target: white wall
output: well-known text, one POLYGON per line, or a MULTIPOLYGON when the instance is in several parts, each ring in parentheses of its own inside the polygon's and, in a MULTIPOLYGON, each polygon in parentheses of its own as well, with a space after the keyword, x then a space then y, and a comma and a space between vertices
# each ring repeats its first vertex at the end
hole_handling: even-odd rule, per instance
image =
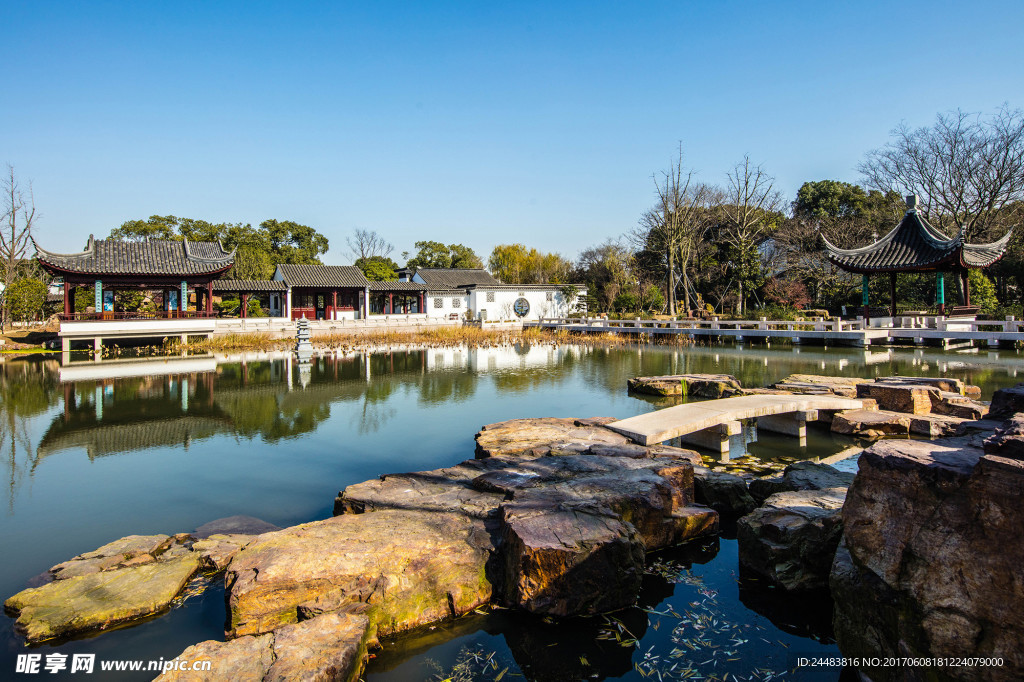
POLYGON ((512 320, 535 321, 542 317, 566 316, 575 305, 575 301, 567 302, 559 287, 553 285, 551 289, 525 289, 521 290, 497 289, 474 289, 470 295, 470 304, 475 318, 479 319, 481 311, 486 311, 486 320, 512 320), (513 307, 518 298, 525 298, 529 304, 529 311, 523 318, 516 315, 513 307), (494 301, 487 301, 488 294, 493 294, 494 301))

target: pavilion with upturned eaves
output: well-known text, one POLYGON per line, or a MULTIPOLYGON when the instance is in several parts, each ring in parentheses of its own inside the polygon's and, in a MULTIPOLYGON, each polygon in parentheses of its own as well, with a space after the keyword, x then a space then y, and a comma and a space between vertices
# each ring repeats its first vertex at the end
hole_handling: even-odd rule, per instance
POLYGON ((890 232, 870 245, 853 249, 840 249, 823 237, 829 260, 841 269, 863 275, 862 300, 865 318, 869 317, 869 275, 885 273, 889 274, 891 295, 890 314, 896 317, 896 278, 898 273, 923 272, 937 272, 936 301, 940 314, 973 314, 978 312, 977 307, 971 305, 968 277, 969 269, 986 268, 1003 257, 1013 230, 1009 230, 999 241, 986 244, 970 244, 965 241, 963 228, 956 236, 950 238, 928 223, 918 211, 918 199, 916 195, 907 196, 907 211, 898 225, 890 232), (945 304, 944 275, 947 271, 955 274, 961 281, 962 305, 947 310, 945 304))
POLYGON ((63 278, 64 296, 64 319, 75 319, 75 289, 80 286, 89 286, 93 291, 95 315, 115 320, 114 292, 120 290, 158 290, 163 292, 162 317, 213 317, 213 282, 230 269, 234 261, 235 251, 228 251, 218 242, 154 240, 142 242, 129 242, 113 240, 95 240, 91 234, 85 249, 80 253, 60 254, 45 250, 34 242, 39 263, 50 275, 63 278), (188 311, 189 291, 196 293, 196 310, 188 311))

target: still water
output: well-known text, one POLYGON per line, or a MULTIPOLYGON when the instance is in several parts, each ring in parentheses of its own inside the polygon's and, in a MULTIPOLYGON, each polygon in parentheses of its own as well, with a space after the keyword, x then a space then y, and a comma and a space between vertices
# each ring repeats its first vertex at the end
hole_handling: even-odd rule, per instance
MULTIPOLYGON (((0 597, 9 597, 50 566, 124 535, 187 532, 212 519, 244 513, 283 526, 330 517, 335 494, 346 486, 384 473, 439 468, 472 457, 478 426, 517 417, 627 417, 658 408, 658 402, 627 394, 625 381, 632 376, 692 372, 731 373, 747 386, 762 386, 797 372, 869 377, 903 374, 956 377, 981 386, 986 401, 997 388, 1016 384, 1024 357, 1015 351, 956 353, 922 349, 884 350, 746 347, 609 349, 538 345, 477 349, 414 349, 323 355, 301 365, 288 353, 103 362, 77 361, 64 367, 50 358, 6 359, 0 366, 0 442, 5 472, 0 519, 0 597)), ((827 594, 793 600, 738 572, 735 537, 726 523, 722 536, 652 556, 639 606, 607 617, 553 621, 502 610, 475 614, 391 641, 368 665, 365 680, 476 679, 647 679, 730 673, 740 679, 838 679, 839 672, 793 671, 796 655, 835 654, 827 594)), ((36 647, 33 653, 95 653, 98 659, 171 659, 193 642, 222 637, 225 616, 223 588, 214 586, 155 620, 87 637, 36 647)), ((811 434, 804 449, 786 437, 763 434, 750 453, 764 458, 826 456, 852 443, 822 430, 811 434)), ((14 679, 16 654, 27 651, 8 617, 0 617, 0 679, 14 679)), ((92 679, 151 679, 152 673, 97 673, 92 679)))

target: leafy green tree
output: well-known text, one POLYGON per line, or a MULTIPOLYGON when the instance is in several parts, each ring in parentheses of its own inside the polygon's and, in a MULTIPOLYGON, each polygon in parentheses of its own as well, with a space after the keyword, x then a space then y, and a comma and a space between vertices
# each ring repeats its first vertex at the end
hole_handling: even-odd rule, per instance
POLYGON ((176 232, 180 220, 174 216, 160 216, 154 215, 146 220, 138 220, 126 221, 119 227, 112 230, 108 238, 113 240, 126 241, 145 241, 150 239, 179 241, 183 238, 176 232))
POLYGON ((415 242, 414 246, 417 250, 416 254, 406 262, 406 267, 413 268, 457 268, 466 269, 483 267, 483 263, 471 248, 461 244, 446 245, 440 242, 427 240, 415 242))
POLYGON ((488 264, 493 275, 503 282, 513 284, 566 283, 572 276, 573 264, 556 253, 543 253, 534 248, 527 249, 523 244, 497 245, 493 250, 488 264))
POLYGON ((269 240, 270 251, 275 263, 296 264, 321 264, 319 256, 327 252, 329 245, 329 239, 311 227, 290 221, 277 221, 275 218, 261 222, 260 227, 266 234, 269 240))
POLYGON ((241 244, 236 247, 236 251, 234 264, 228 278, 244 280, 267 280, 271 278, 275 270, 275 266, 269 252, 255 245, 249 244, 241 244))
POLYGON ((14 319, 26 322, 42 316, 46 302, 47 286, 37 279, 25 278, 16 281, 7 289, 5 297, 8 309, 14 319))
POLYGON ((397 272, 398 266, 392 259, 382 256, 371 256, 373 257, 360 258, 355 261, 356 268, 358 266, 369 281, 392 281, 397 280, 397 272))

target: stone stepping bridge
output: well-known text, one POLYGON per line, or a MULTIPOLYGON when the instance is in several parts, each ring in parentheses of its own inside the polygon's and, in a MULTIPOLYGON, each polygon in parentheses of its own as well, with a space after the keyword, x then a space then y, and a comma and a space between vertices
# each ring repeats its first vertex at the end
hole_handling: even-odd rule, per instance
POLYGON ((806 422, 818 420, 820 412, 831 412, 863 409, 871 406, 871 401, 822 395, 783 395, 761 394, 690 403, 663 409, 607 424, 608 428, 627 437, 637 443, 649 446, 679 437, 690 443, 728 454, 730 437, 742 432, 741 420, 756 419, 761 429, 797 436, 803 442, 806 438, 806 422))

